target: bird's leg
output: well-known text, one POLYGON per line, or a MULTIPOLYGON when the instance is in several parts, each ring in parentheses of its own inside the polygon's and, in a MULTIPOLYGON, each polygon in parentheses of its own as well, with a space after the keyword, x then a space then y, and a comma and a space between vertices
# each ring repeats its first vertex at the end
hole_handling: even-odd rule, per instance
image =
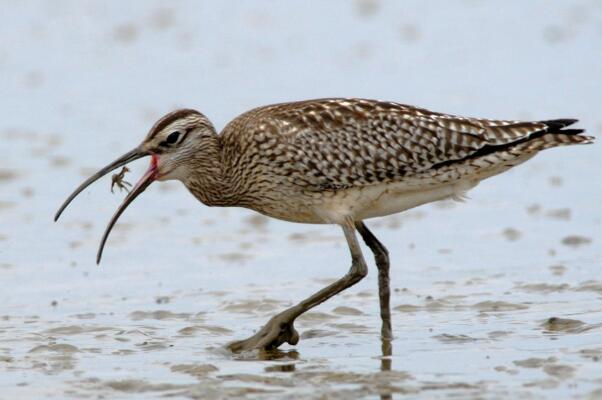
POLYGON ((358 282, 367 275, 367 267, 355 234, 354 222, 349 218, 342 226, 351 254, 352 264, 348 272, 343 277, 292 307, 272 317, 260 331, 247 339, 230 343, 228 347, 233 353, 255 349, 271 350, 276 348, 285 342, 294 345, 299 341, 299 335, 293 326, 294 320, 302 314, 358 282))
MULTIPOLYGON (((378 270, 378 279, 379 291, 380 311, 382 324, 381 327, 381 348, 382 352, 381 367, 381 371, 390 371, 392 368, 392 362, 391 358, 392 352, 392 331, 390 305, 389 260, 388 251, 385 247, 372 233, 362 221, 356 222, 356 228, 362 237, 367 246, 372 250, 378 270)), ((381 398, 393 398, 390 395, 386 396, 381 396, 381 398)))
MULTIPOLYGON (((356 228, 362 237, 367 246, 372 250, 378 270, 379 299, 380 301, 380 311, 382 323, 381 330, 381 339, 390 341, 393 337, 392 332, 390 304, 389 259, 388 251, 385 247, 372 233, 362 221, 356 222, 356 228)), ((383 349, 390 346, 383 345, 383 349)))

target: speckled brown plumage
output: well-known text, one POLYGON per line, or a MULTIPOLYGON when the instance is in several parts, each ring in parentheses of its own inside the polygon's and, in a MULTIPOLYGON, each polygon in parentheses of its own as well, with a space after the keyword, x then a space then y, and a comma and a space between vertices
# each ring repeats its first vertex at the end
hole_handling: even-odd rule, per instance
MULTIPOLYGON (((299 220, 285 217, 287 205, 301 215, 303 207, 310 207, 317 199, 348 189, 388 183, 406 183, 408 190, 442 184, 469 177, 490 176, 526 160, 539 151, 549 147, 592 142, 590 137, 575 134, 581 131, 561 130, 574 120, 559 120, 555 122, 528 122, 457 117, 397 103, 358 99, 321 99, 261 107, 243 114, 228 124, 220 135, 209 141, 206 149, 220 153, 212 171, 202 175, 202 183, 190 175, 187 185, 195 195, 209 205, 241 205, 282 219, 299 220), (208 175, 215 177, 215 182, 208 182, 208 175)), ((199 151, 199 160, 208 158, 204 151, 199 151)), ((165 118, 170 119, 178 115, 179 111, 165 118)), ((307 222, 320 222, 311 217, 307 222)))

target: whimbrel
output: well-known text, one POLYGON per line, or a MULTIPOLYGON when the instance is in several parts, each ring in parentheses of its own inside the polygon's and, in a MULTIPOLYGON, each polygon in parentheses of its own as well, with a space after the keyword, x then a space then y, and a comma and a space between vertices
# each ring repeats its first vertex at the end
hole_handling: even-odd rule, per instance
POLYGON ((361 99, 331 98, 271 105, 253 109, 233 119, 219 135, 210 121, 199 111, 183 109, 165 115, 152 128, 141 144, 99 171, 84 182, 71 194, 57 212, 55 220, 75 197, 90 184, 115 169, 144 156, 151 156, 150 167, 124 200, 111 219, 102 238, 97 257, 100 261, 105 242, 116 221, 129 204, 155 180, 180 180, 197 199, 209 206, 235 206, 248 208, 268 216, 292 222, 340 225, 351 253, 351 267, 343 277, 290 308, 276 315, 252 337, 229 345, 232 351, 276 348, 284 343, 297 344, 299 336, 293 325, 298 316, 358 282, 367 274, 367 267, 356 236, 356 230, 374 254, 378 277, 382 338, 392 338, 391 328, 388 251, 363 223, 365 219, 393 214, 427 203, 448 198, 460 198, 483 179, 496 175, 528 160, 541 150, 558 146, 592 143, 593 137, 581 135, 582 129, 565 129, 577 120, 563 119, 532 122, 468 118, 429 111, 421 108, 390 102, 361 99))

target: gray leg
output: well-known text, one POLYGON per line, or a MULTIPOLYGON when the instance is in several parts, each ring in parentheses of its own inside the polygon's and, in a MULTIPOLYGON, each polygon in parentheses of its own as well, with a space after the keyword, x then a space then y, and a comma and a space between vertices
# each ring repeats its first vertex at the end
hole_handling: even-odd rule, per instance
POLYGON ((272 317, 260 331, 247 339, 230 343, 227 347, 234 352, 239 352, 254 349, 274 349, 286 342, 294 346, 298 341, 299 336, 293 325, 295 319, 302 314, 358 282, 367 275, 368 270, 355 234, 355 228, 352 220, 348 220, 342 227, 351 253, 352 264, 348 272, 343 277, 294 306, 272 317))
MULTIPOLYGON (((375 257, 375 262, 378 269, 378 278, 381 320, 382 320, 381 333, 383 340, 392 340, 392 334, 390 304, 389 259, 388 251, 385 247, 371 232, 361 220, 355 224, 358 231, 366 244, 372 251, 375 257)), ((383 343, 383 349, 386 347, 391 348, 383 343)))
MULTIPOLYGON (((390 304, 389 264, 389 259, 388 252, 384 245, 375 237, 362 221, 356 222, 356 228, 362 237, 366 244, 372 251, 374 255, 379 274, 378 275, 380 310, 382 323, 381 328, 381 348, 382 352, 381 367, 381 371, 390 371, 392 368, 392 362, 391 358, 392 352, 392 334, 390 304)), ((381 399, 391 399, 392 395, 389 393, 381 395, 381 399)))

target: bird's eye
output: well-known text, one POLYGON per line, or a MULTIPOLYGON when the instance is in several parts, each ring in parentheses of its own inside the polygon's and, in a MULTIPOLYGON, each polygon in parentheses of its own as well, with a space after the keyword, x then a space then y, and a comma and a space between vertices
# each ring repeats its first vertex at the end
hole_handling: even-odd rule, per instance
POLYGON ((166 138, 165 143, 168 144, 173 144, 177 142, 179 137, 180 133, 179 131, 174 131, 166 138))

